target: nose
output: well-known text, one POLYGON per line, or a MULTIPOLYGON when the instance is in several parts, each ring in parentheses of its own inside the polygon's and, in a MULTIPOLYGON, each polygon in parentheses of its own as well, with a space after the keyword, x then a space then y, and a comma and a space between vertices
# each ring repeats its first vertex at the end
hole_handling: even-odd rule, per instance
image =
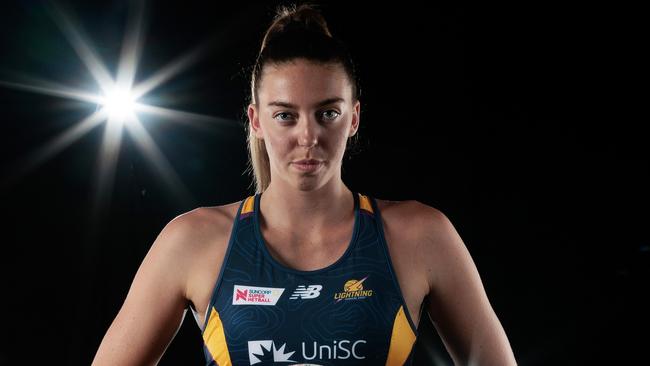
POLYGON ((309 118, 305 118, 304 122, 300 128, 299 133, 298 141, 299 145, 305 147, 310 148, 314 146, 318 143, 318 133, 317 128, 318 130, 317 122, 313 121, 309 118))

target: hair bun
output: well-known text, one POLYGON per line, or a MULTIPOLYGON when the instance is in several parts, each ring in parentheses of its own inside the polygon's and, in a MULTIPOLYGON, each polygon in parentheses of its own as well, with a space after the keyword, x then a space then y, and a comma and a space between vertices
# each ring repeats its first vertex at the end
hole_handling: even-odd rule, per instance
POLYGON ((294 5, 288 6, 284 5, 277 8, 275 17, 262 42, 262 50, 271 42, 283 36, 289 36, 286 38, 292 38, 299 34, 308 35, 332 37, 327 25, 326 21, 319 11, 315 9, 313 5, 303 4, 297 7, 294 5))

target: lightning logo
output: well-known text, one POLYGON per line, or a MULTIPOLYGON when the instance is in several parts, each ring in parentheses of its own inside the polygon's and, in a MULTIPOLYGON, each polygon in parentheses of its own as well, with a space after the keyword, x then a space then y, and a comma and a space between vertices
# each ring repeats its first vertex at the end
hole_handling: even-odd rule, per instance
POLYGON ((373 296, 373 290, 369 289, 364 290, 363 283, 368 277, 367 276, 360 280, 351 279, 347 281, 344 285, 344 291, 342 292, 335 293, 334 299, 335 299, 337 303, 342 300, 351 300, 362 299, 373 296))

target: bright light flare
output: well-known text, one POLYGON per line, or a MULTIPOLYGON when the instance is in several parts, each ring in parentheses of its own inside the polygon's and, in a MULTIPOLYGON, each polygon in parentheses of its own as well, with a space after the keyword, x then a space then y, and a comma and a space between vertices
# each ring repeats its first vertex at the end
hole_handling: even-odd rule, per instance
POLYGON ((70 127, 35 151, 19 165, 18 173, 8 179, 0 179, 0 189, 7 184, 12 184, 30 171, 67 147, 97 126, 106 122, 100 150, 98 169, 96 176, 94 203, 95 210, 102 207, 110 197, 123 130, 127 131, 135 140, 135 144, 143 153, 180 202, 189 207, 193 199, 167 160, 145 128, 141 125, 138 114, 147 114, 182 123, 205 127, 218 123, 220 127, 239 128, 238 124, 231 120, 149 105, 138 100, 154 89, 159 87, 199 59, 206 46, 200 46, 170 63, 143 81, 135 84, 135 78, 143 41, 142 25, 144 16, 144 1, 134 1, 132 4, 134 12, 129 15, 120 58, 115 77, 112 76, 87 39, 80 31, 71 17, 56 4, 49 7, 54 19, 87 69, 95 80, 99 93, 94 93, 68 86, 37 79, 20 82, 0 80, 0 86, 24 90, 42 94, 78 100, 94 104, 98 107, 95 112, 70 127))
POLYGON ((117 86, 108 91, 105 97, 101 99, 100 103, 105 109, 109 120, 113 120, 122 124, 134 116, 137 105, 137 99, 129 88, 126 88, 117 86))

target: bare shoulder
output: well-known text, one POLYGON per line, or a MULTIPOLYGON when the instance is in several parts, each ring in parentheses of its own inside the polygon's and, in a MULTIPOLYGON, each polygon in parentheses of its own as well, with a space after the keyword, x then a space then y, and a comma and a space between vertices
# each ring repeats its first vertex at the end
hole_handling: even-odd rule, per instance
POLYGON ((478 364, 493 365, 517 365, 505 332, 491 306, 482 284, 480 276, 471 256, 459 234, 450 220, 441 210, 414 200, 406 201, 393 201, 377 200, 385 226, 385 230, 391 238, 388 242, 397 249, 391 253, 395 255, 397 272, 403 276, 400 282, 411 315, 417 314, 416 309, 422 304, 424 295, 429 299, 427 311, 456 365, 472 363, 471 358, 478 364))
POLYGON ((190 211, 175 218, 169 225, 176 225, 184 237, 182 241, 188 257, 186 288, 186 298, 202 318, 209 299, 210 293, 205 289, 212 289, 214 281, 221 268, 222 261, 225 255, 235 218, 241 201, 218 206, 202 207, 190 211))
POLYGON ((224 226, 230 225, 234 219, 239 202, 232 203, 218 206, 200 207, 177 216, 169 222, 165 230, 179 231, 191 236, 195 239, 207 236, 212 236, 217 232, 224 229, 224 226))
POLYGON ((446 215, 436 208, 420 202, 416 200, 395 201, 376 199, 378 207, 385 221, 390 221, 390 224, 395 224, 404 225, 401 229, 409 229, 409 232, 417 231, 417 234, 425 234, 432 225, 436 226, 444 225, 447 220, 446 215))
POLYGON ((194 302, 194 297, 191 293, 196 276, 196 265, 200 260, 200 254, 208 252, 209 248, 219 248, 218 241, 210 238, 219 237, 225 226, 229 212, 228 205, 217 208, 199 208, 175 217, 162 229, 143 260, 135 276, 122 307, 105 335, 94 359, 93 365, 136 364, 156 364, 181 324, 188 300, 194 302))
POLYGON ((404 299, 415 324, 419 323, 423 301, 430 291, 429 279, 431 267, 427 257, 433 252, 431 246, 427 245, 424 239, 427 230, 440 214, 439 210, 415 200, 396 201, 382 200, 377 199, 377 206, 381 213, 385 239, 404 299))
POLYGON ((450 245, 449 237, 455 235, 455 229, 446 215, 439 209, 415 200, 393 201, 377 199, 377 203, 382 215, 386 236, 392 238, 393 245, 399 245, 400 250, 407 251, 411 257, 411 263, 417 266, 420 271, 419 275, 423 275, 430 279, 434 275, 431 271, 440 267, 435 265, 435 261, 445 261, 444 254, 449 251, 440 250, 442 246, 450 245))
POLYGON ((172 242, 186 253, 192 262, 200 260, 207 251, 214 250, 214 245, 223 245, 224 241, 220 239, 229 234, 240 202, 232 203, 218 206, 200 207, 177 216, 168 223, 162 231, 160 235, 167 235, 173 238, 172 242))
POLYGON ((170 220, 160 232, 150 251, 160 253, 160 255, 170 259, 166 261, 176 263, 176 273, 183 279, 185 296, 191 301, 195 291, 196 278, 201 275, 199 271, 204 267, 206 259, 219 255, 225 251, 228 241, 223 239, 229 235, 239 202, 218 206, 200 207, 181 214, 170 220))

